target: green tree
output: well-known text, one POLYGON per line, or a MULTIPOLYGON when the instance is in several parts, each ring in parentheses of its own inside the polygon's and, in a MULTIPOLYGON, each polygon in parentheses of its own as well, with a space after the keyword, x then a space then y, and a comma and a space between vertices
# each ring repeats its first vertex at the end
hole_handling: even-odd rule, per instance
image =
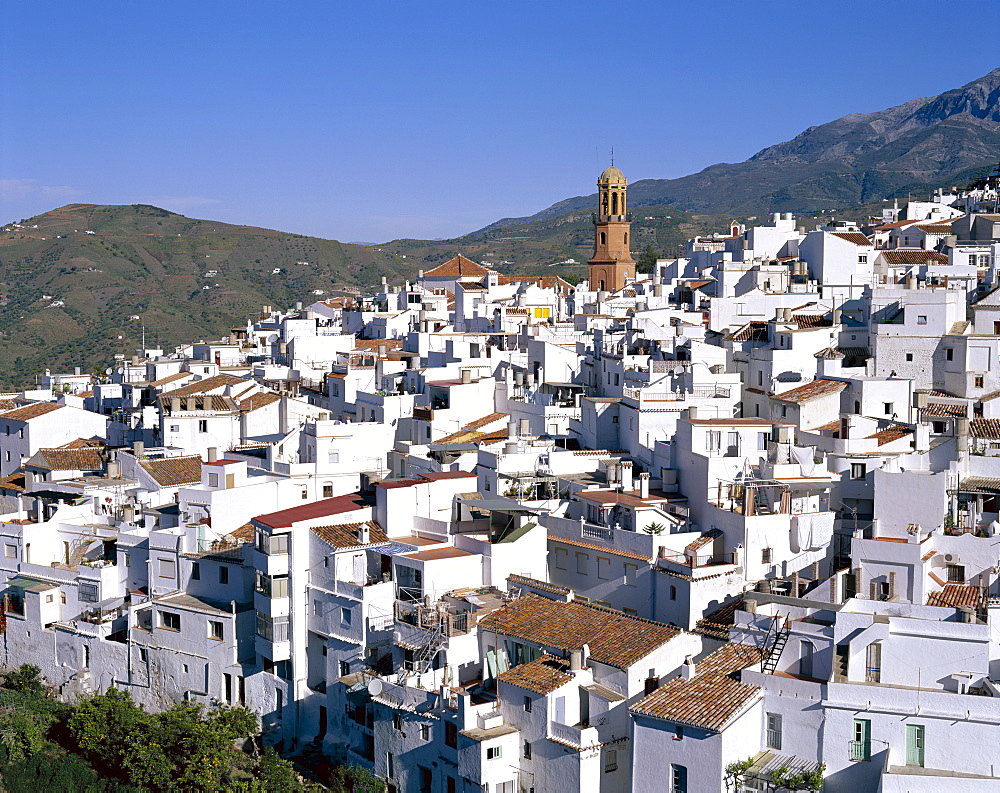
POLYGON ((42 696, 46 690, 44 682, 41 676, 41 669, 37 665, 29 664, 22 664, 16 671, 5 673, 3 677, 3 687, 32 696, 42 696))
POLYGON ((654 522, 647 525, 643 528, 643 532, 652 535, 659 535, 665 530, 665 526, 661 523, 657 522, 654 522))
POLYGON ((659 255, 655 247, 648 243, 640 255, 636 265, 636 271, 642 273, 652 273, 656 262, 659 255))

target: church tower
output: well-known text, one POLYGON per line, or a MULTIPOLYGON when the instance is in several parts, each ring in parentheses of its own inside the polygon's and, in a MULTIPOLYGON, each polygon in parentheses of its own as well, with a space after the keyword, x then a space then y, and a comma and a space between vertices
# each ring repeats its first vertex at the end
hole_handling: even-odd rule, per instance
POLYGON ((612 165, 602 173, 597 183, 599 190, 598 212, 593 215, 595 234, 594 256, 588 261, 590 290, 614 292, 624 287, 628 280, 635 278, 635 264, 629 251, 630 216, 627 211, 627 180, 619 169, 612 165))

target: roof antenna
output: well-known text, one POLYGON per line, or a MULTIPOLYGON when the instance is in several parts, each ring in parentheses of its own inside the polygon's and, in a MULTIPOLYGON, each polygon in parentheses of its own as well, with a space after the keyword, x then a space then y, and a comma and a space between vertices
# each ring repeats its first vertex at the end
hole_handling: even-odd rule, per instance
POLYGON ((612 145, 611 150, 611 166, 614 166, 614 148, 612 145))

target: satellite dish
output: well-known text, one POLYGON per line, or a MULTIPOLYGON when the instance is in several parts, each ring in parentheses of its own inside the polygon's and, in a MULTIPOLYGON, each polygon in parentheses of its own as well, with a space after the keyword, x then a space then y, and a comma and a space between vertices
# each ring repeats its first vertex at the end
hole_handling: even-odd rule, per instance
POLYGON ((107 375, 111 375, 113 373, 113 369, 110 367, 105 370, 105 374, 107 375))
POLYGON ((383 681, 377 678, 373 678, 369 683, 367 687, 369 693, 373 696, 378 696, 382 694, 384 689, 383 681))

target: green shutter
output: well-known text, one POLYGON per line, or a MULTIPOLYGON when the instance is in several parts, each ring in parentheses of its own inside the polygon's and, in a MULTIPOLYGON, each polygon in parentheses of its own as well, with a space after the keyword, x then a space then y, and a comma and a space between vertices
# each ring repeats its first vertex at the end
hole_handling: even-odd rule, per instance
POLYGON ((908 724, 906 727, 906 765, 913 766, 923 767, 924 763, 924 726, 908 724))

